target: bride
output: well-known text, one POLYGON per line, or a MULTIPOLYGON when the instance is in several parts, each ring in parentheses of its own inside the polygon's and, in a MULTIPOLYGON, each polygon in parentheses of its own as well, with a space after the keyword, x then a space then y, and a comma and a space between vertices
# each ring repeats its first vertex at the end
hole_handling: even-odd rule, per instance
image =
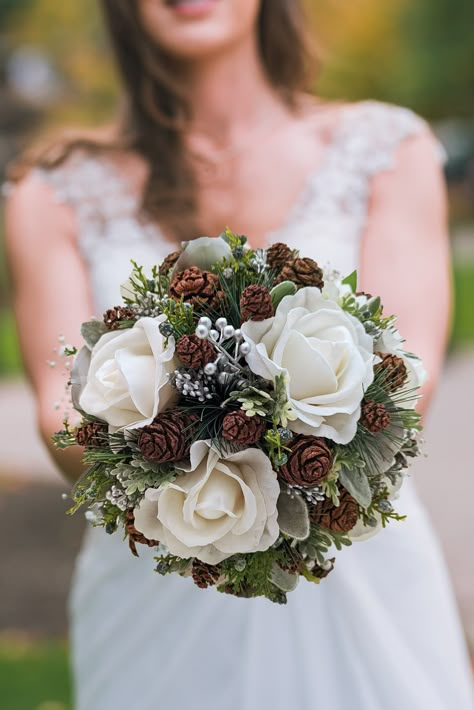
MULTIPOLYGON (((431 375, 422 400, 425 407, 440 373, 447 328, 449 279, 445 197, 438 148, 425 123, 407 110, 370 101, 352 105, 321 102, 306 93, 312 77, 300 0, 102 0, 126 97, 126 112, 114 131, 57 143, 18 182, 7 204, 7 246, 14 280, 16 310, 25 362, 37 395, 39 424, 45 441, 61 426, 62 414, 52 404, 64 398, 64 378, 44 365, 60 332, 68 342, 77 341, 80 323, 119 300, 118 285, 128 276, 131 258, 146 266, 161 261, 179 242, 202 234, 217 235, 225 225, 248 235, 254 248, 282 241, 345 273, 358 267, 365 290, 381 294, 388 312, 396 312, 409 349, 421 354, 431 375)), ((340 553, 334 573, 319 587, 302 582, 283 608, 261 599, 242 600, 199 589, 180 576, 160 577, 149 571, 154 551, 145 549, 138 560, 132 557, 120 537, 89 528, 77 565, 71 597, 71 636, 77 710, 153 709, 266 710, 472 710, 470 671, 446 571, 426 515, 409 480, 397 505, 409 517, 371 540, 340 553)), ((81 474, 80 451, 51 452, 71 480, 81 474)))

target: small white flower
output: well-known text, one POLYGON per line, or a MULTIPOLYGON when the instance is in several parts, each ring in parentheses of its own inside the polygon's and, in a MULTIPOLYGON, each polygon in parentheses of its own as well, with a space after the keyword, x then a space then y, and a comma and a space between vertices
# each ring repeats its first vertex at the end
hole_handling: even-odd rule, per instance
POLYGON ((189 468, 172 483, 156 489, 148 489, 140 505, 134 510, 135 527, 149 539, 157 539, 167 547, 172 554, 185 558, 194 556, 206 563, 215 564, 236 553, 246 553, 266 550, 275 542, 279 534, 277 503, 280 489, 276 474, 267 456, 260 449, 250 448, 222 458, 206 441, 197 441, 191 447, 189 468))
POLYGON ((288 402, 297 418, 287 426, 295 432, 326 437, 342 445, 350 442, 355 435, 360 414, 360 405, 365 391, 373 380, 373 342, 357 319, 343 310, 337 303, 324 297, 318 288, 303 288, 294 295, 284 297, 277 309, 274 317, 259 322, 248 321, 242 325, 242 331, 251 349, 246 359, 250 368, 255 374, 274 381, 280 375, 284 375, 288 402))

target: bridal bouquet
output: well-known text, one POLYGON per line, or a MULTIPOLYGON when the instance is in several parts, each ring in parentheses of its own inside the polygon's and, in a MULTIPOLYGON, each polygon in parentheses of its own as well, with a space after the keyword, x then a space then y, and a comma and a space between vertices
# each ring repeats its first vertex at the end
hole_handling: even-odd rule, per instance
POLYGON ((247 248, 246 239, 228 230, 217 239, 201 238, 184 244, 181 252, 172 253, 147 276, 138 264, 121 290, 124 304, 108 309, 103 318, 82 324, 84 348, 66 350, 75 357, 70 381, 72 402, 81 419, 76 427, 69 423, 54 437, 58 446, 82 445, 87 469, 73 490, 74 510, 85 504, 88 518, 111 534, 120 528, 135 555, 140 544, 155 548, 158 573, 187 575, 201 588, 215 586, 218 591, 242 597, 262 596, 282 604, 301 578, 317 583, 334 569, 334 551, 382 530, 390 520, 401 520, 392 503, 407 471, 407 459, 418 454, 419 415, 413 410, 424 374, 420 359, 405 351, 393 318, 384 315, 380 298, 356 291, 356 273, 342 280, 335 271, 324 273, 316 262, 279 242, 266 250, 247 248))

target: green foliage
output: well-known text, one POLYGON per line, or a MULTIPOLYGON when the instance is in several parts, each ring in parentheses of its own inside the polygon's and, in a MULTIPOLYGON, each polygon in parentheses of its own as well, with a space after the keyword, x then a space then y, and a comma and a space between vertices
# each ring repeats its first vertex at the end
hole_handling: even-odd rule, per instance
POLYGON ((317 525, 312 524, 310 527, 310 533, 307 539, 298 543, 298 549, 303 555, 314 561, 319 565, 323 565, 326 561, 326 556, 331 547, 334 545, 339 552, 345 546, 347 547, 352 545, 352 542, 348 535, 335 532, 317 525))
POLYGON ((400 522, 405 520, 406 516, 398 514, 393 508, 389 500, 390 496, 390 492, 386 486, 382 486, 374 495, 370 506, 365 509, 361 507, 360 512, 364 524, 369 526, 379 519, 381 523, 384 529, 390 521, 395 521, 400 522))
POLYGON ((51 641, 31 642, 23 640, 6 639, 0 643, 0 688, 1 706, 6 710, 37 710, 41 708, 55 710, 68 710, 72 707, 70 671, 67 646, 61 642, 51 641))
POLYGON ((237 596, 252 597, 263 596, 274 602, 282 604, 286 603, 286 594, 272 583, 272 572, 275 564, 281 563, 285 564, 289 561, 283 547, 279 548, 270 548, 263 552, 257 552, 246 555, 233 556, 223 561, 220 566, 226 582, 218 587, 218 591, 227 591, 237 596))

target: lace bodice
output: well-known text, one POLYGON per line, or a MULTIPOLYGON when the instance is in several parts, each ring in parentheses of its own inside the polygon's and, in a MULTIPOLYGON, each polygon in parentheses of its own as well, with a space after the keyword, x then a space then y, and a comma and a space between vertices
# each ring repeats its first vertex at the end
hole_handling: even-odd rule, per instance
MULTIPOLYGON (((425 130, 426 124, 409 110, 372 101, 342 107, 340 119, 321 165, 309 175, 305 186, 282 226, 267 235, 267 244, 280 240, 300 249, 307 256, 311 256, 323 265, 328 264, 342 272, 351 272, 358 264, 360 243, 367 216, 372 177, 393 167, 398 146, 406 139, 425 130)), ((90 272, 92 289, 98 313, 119 299, 118 285, 129 275, 131 258, 147 267, 163 259, 173 248, 156 225, 143 222, 139 215, 139 201, 125 179, 108 160, 77 153, 62 166, 49 171, 37 170, 38 177, 48 181, 55 191, 57 200, 71 204, 77 216, 79 247, 90 272)))

